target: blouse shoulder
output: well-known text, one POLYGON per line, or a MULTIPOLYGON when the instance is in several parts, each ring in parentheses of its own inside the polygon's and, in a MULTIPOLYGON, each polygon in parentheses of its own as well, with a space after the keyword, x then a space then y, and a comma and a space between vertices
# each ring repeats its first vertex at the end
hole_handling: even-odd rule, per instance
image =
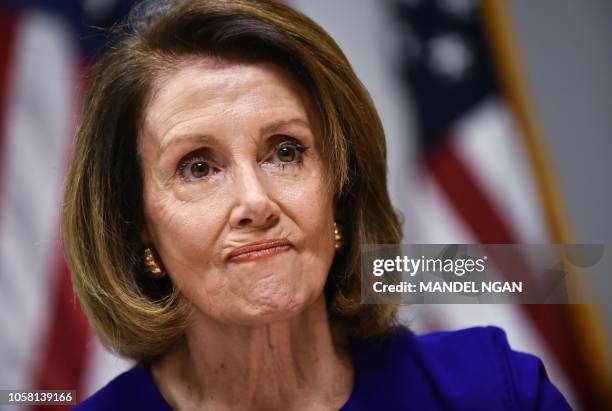
POLYGON ((479 409, 528 410, 540 411, 549 410, 570 410, 568 403, 550 381, 541 360, 535 356, 511 350, 504 330, 494 327, 477 327, 451 332, 438 332, 416 337, 418 350, 423 360, 423 365, 451 404, 465 404, 464 409, 474 410, 479 409))
POLYGON ((356 375, 354 391, 342 411, 358 411, 374 409, 405 410, 403 409, 473 411, 501 410, 508 411, 566 411, 571 409, 564 398, 549 380, 542 363, 537 357, 513 351, 510 347, 505 334, 501 329, 493 327, 480 327, 448 332, 439 332, 418 336, 408 330, 396 330, 383 339, 356 340, 353 345, 353 352, 356 375))
POLYGON ((145 366, 137 365, 131 369, 123 373, 116 377, 104 387, 83 402, 76 406, 73 410, 80 411, 91 411, 114 410, 121 411, 126 410, 169 411, 170 408, 165 401, 156 387, 148 370, 145 366))

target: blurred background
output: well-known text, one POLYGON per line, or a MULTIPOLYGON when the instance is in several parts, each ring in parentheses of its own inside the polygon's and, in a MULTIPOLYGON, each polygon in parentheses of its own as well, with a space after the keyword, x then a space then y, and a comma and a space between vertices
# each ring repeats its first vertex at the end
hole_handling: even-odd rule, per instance
MULTIPOLYGON (((291 0, 291 4, 324 27, 340 45, 373 98, 385 126, 389 152, 389 188, 394 203, 404 220, 404 243, 609 243, 612 236, 612 192, 610 188, 612 144, 612 47, 612 2, 605 0, 472 1, 464 0, 291 0)), ((62 186, 89 67, 104 45, 105 29, 126 14, 133 2, 114 0, 0 0, 0 389, 77 389, 81 400, 131 364, 106 352, 92 335, 72 293, 68 272, 62 259, 58 225, 62 186)), ((611 305, 423 305, 401 308, 400 319, 418 332, 482 325, 503 326, 513 347, 542 357, 551 378, 577 410, 611 409, 612 376, 610 355, 611 305)), ((608 286, 603 282, 579 284, 587 294, 608 286)))

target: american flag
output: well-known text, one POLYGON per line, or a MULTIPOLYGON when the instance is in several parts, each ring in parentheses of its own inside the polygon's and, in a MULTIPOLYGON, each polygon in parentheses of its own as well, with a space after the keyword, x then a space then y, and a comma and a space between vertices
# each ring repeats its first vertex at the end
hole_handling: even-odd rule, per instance
MULTIPOLYGON (((559 199, 553 188, 555 183, 517 63, 518 57, 507 15, 502 1, 439 1, 393 1, 391 5, 400 40, 399 77, 414 104, 418 126, 419 178, 412 191, 411 200, 423 226, 406 235, 414 242, 447 243, 527 244, 572 242, 559 199)), ((552 378, 578 410, 609 409, 610 370, 606 368, 607 347, 601 337, 584 332, 589 328, 605 328, 595 321, 593 307, 561 305, 446 305, 423 307, 421 311, 422 330, 492 324, 505 327, 512 344, 543 357, 552 378)))

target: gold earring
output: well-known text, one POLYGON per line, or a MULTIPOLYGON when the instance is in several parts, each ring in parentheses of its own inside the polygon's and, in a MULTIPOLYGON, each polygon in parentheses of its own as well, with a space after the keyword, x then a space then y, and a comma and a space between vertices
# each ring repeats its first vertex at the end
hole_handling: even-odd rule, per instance
POLYGON ((341 229, 338 224, 334 221, 334 227, 335 245, 335 249, 337 250, 343 247, 343 235, 341 229))
POLYGON ((152 249, 149 247, 144 248, 144 260, 145 270, 149 273, 151 277, 155 278, 159 278, 163 277, 166 273, 165 272, 157 261, 152 249))

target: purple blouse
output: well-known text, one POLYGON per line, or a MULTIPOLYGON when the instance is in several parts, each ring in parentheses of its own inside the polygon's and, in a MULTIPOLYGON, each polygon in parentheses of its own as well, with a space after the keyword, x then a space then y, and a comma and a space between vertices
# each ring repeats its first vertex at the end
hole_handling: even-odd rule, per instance
MULTIPOLYGON (((407 330, 397 331, 385 338, 376 340, 354 339, 351 344, 355 371, 355 381, 352 393, 341 410, 346 411, 379 410, 413 410, 422 411, 437 410, 478 411, 482 410, 509 411, 563 411, 571 409, 565 399, 549 380, 543 365, 537 357, 511 350, 503 330, 493 327, 482 327, 450 332, 439 332, 418 336, 407 330)), ((99 410, 166 411, 171 409, 156 386, 147 367, 139 365, 117 377, 106 386, 74 409, 81 411, 99 410)))

